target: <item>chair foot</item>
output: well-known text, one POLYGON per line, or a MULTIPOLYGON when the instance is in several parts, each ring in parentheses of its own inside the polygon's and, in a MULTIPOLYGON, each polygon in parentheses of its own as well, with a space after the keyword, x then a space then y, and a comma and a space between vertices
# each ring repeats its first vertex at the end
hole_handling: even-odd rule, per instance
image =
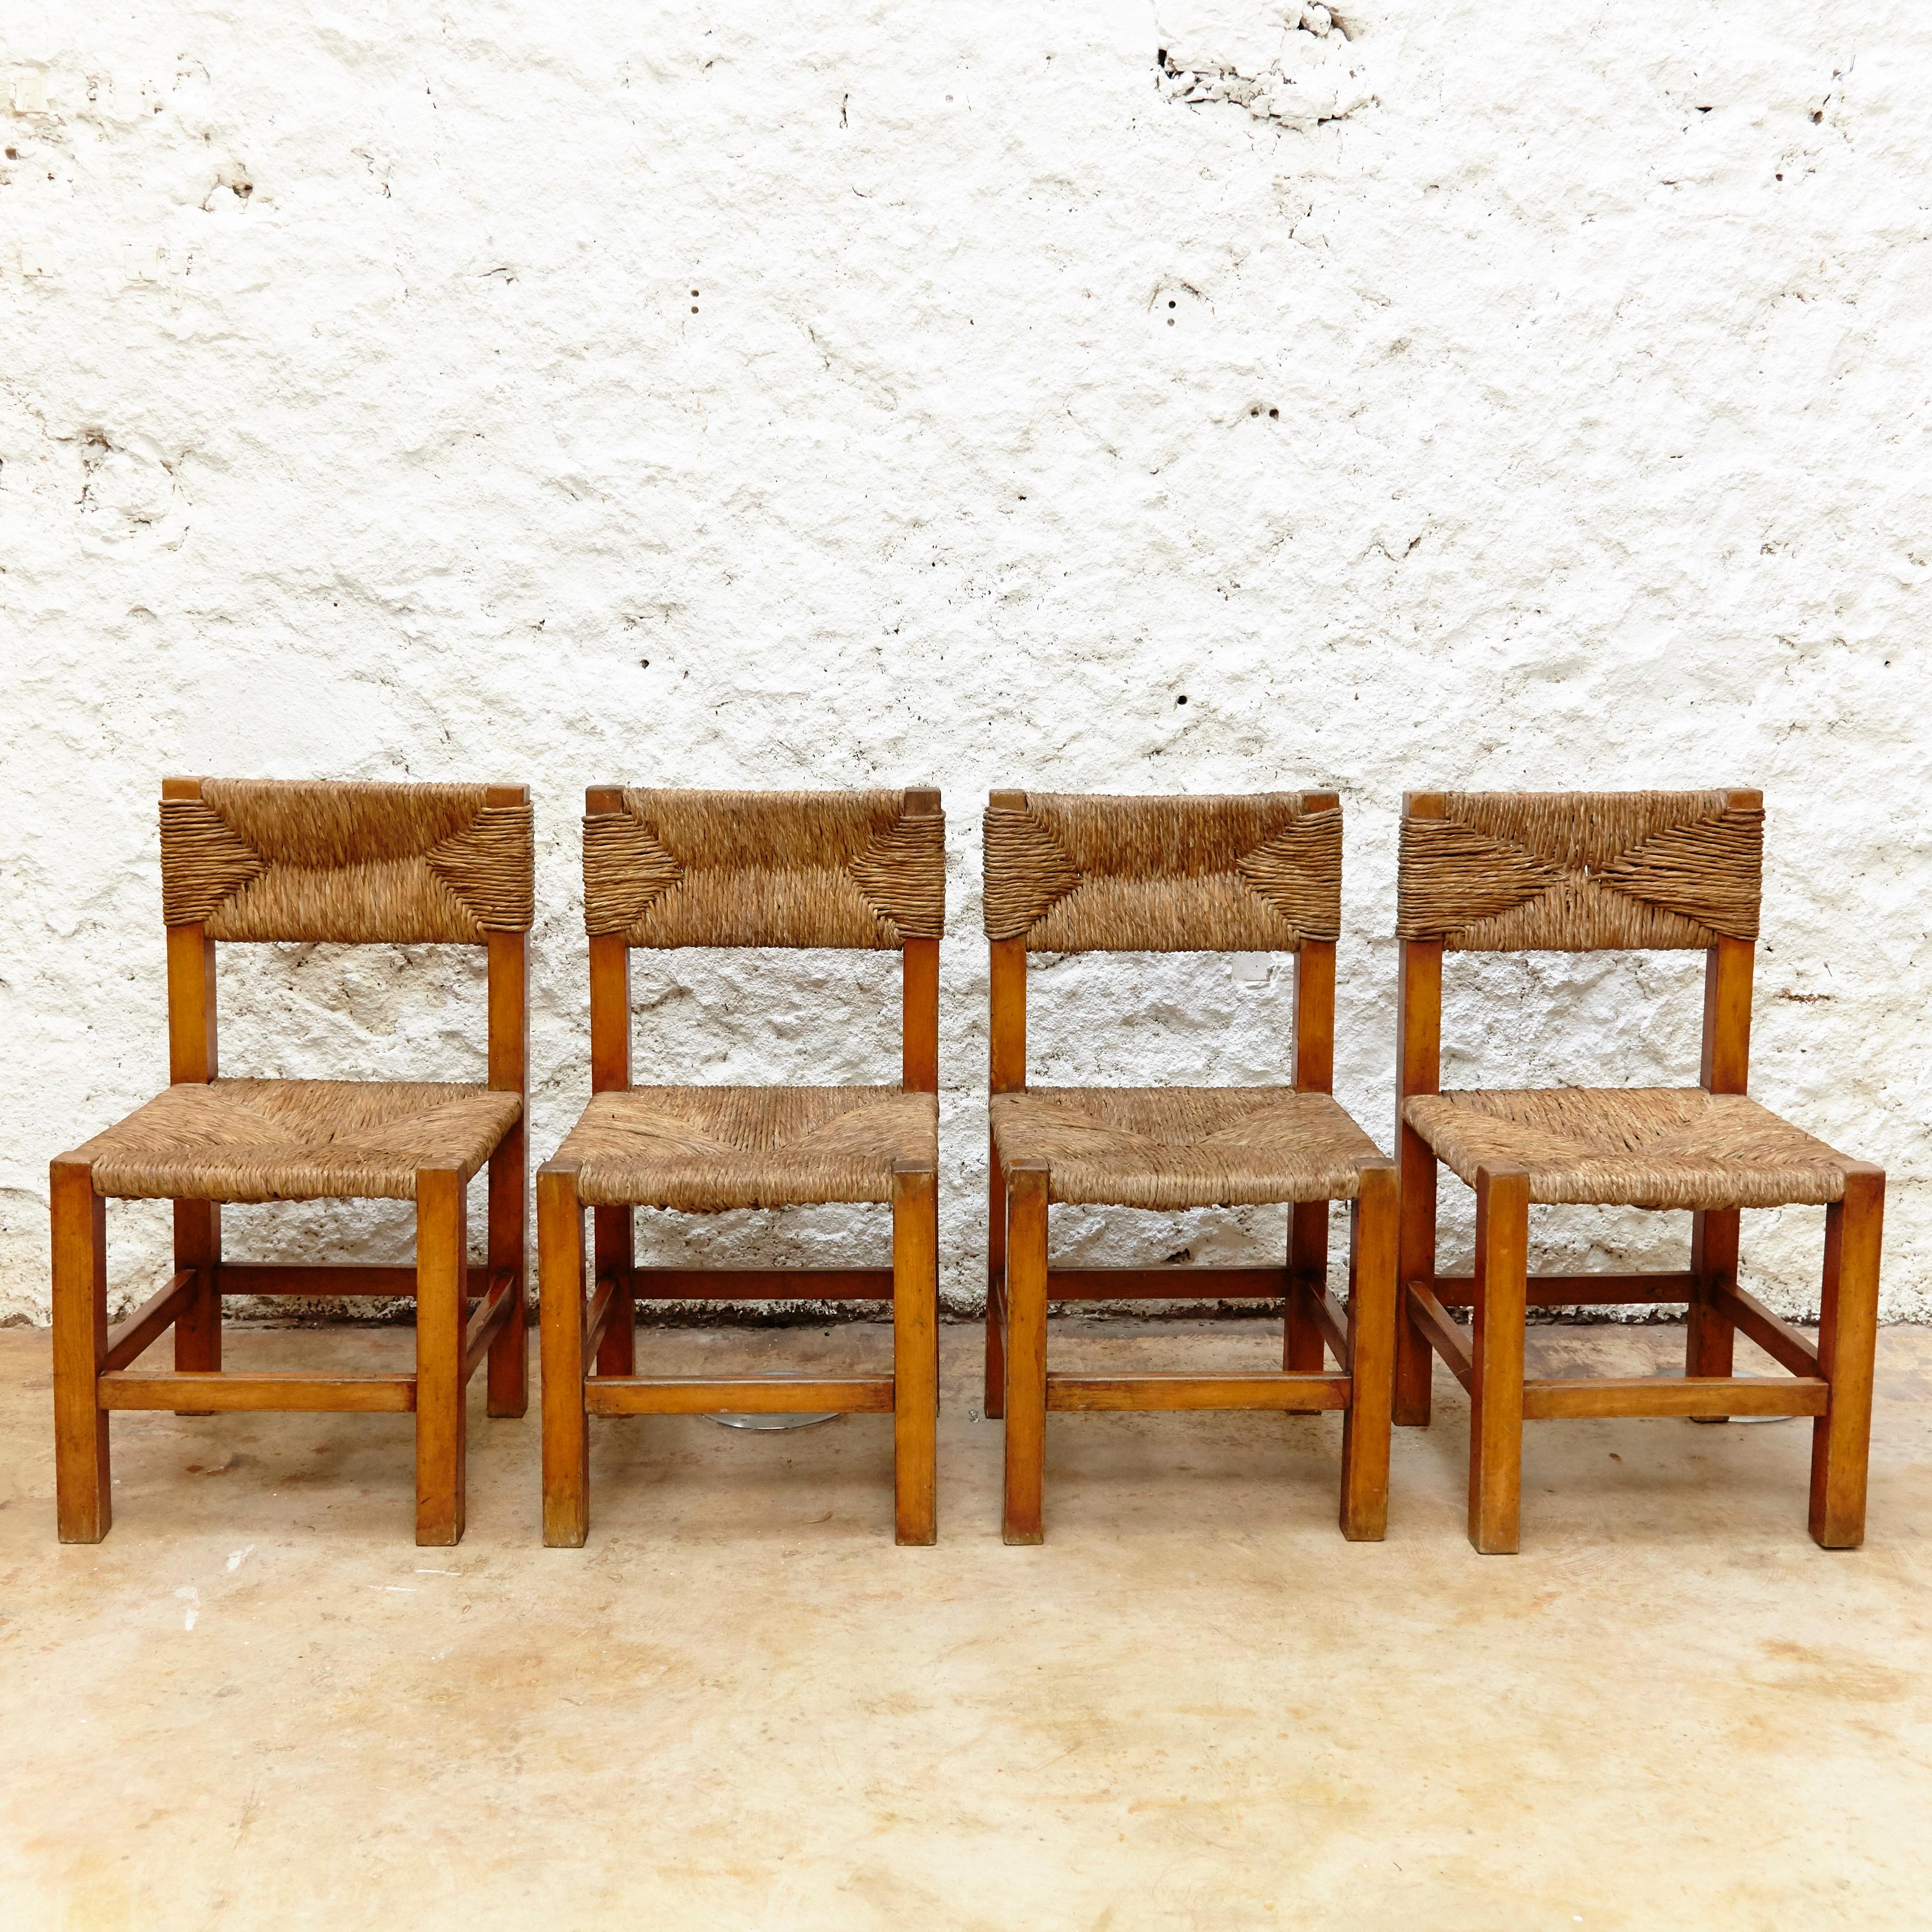
POLYGON ((929 1546, 936 1540, 936 1432, 938 1382, 937 1302, 938 1215, 936 1170, 932 1166, 900 1162, 893 1174, 893 1398, 896 1543, 902 1546, 929 1546))
MULTIPOLYGON (((176 1267, 196 1268, 200 1276, 191 1300, 176 1318, 172 1330, 174 1368, 178 1372, 219 1373, 223 1367, 222 1300, 214 1289, 212 1269, 219 1262, 220 1250, 220 1210, 218 1204, 196 1200, 177 1200, 172 1202, 176 1267)), ((178 1418, 192 1418, 211 1415, 213 1411, 176 1410, 178 1418)))
MULTIPOLYGON (((528 1364, 530 1318, 527 1307, 520 1305, 508 1317, 502 1331, 493 1342, 484 1366, 486 1383, 484 1414, 490 1419, 514 1419, 524 1417, 529 1409, 528 1364)), ((521 1285, 512 1291, 522 1304, 521 1285)))
POLYGON ((1036 1544, 1043 1540, 1043 1473, 1046 1388, 1048 1172, 1045 1166, 1016 1164, 1008 1170, 1006 1396, 1002 1540, 1010 1546, 1036 1544))
POLYGON ((1000 1420, 1004 1418, 1006 1368, 1004 1321, 1004 1291, 1001 1283, 988 1280, 986 1319, 983 1412, 987 1419, 1000 1420))
POLYGON ((1340 1528, 1351 1541, 1381 1541, 1386 1534, 1390 1456, 1390 1405, 1396 1340, 1399 1196, 1393 1164, 1364 1162, 1360 1170, 1360 1192, 1351 1210, 1348 1334, 1352 1383, 1349 1406, 1344 1417, 1340 1528))
POLYGON ((466 1517, 466 1401, 462 1371, 466 1332, 466 1245, 464 1193, 460 1168, 452 1164, 418 1168, 416 1178, 416 1544, 423 1547, 451 1547, 461 1540, 466 1517))
POLYGON ((584 1211, 577 1190, 578 1171, 574 1165, 558 1162, 538 1171, 536 1184, 541 1334, 542 1468, 543 1540, 547 1547, 580 1548, 586 1540, 589 1516, 588 1420, 585 1407, 585 1330, 584 1211))
POLYGON ((985 1332, 983 1414, 988 1419, 1004 1419, 1006 1403, 1005 1288, 1008 1201, 996 1136, 989 1136, 988 1162, 988 1270, 984 1313, 985 1332))
POLYGON ((1468 1522, 1470 1541, 1480 1554, 1512 1554, 1519 1549, 1528 1204, 1527 1173, 1520 1168, 1479 1168, 1477 1178, 1476 1293, 1468 1522))
POLYGON ((1396 1357, 1392 1388, 1391 1421, 1394 1426, 1425 1428, 1432 1425, 1433 1356, 1430 1345, 1410 1315, 1406 1291, 1398 1281, 1396 1328, 1396 1357))
POLYGON ((98 1378, 107 1348, 105 1202, 94 1192, 91 1165, 82 1160, 56 1160, 50 1170, 52 1273, 52 1348, 57 1520, 59 1540, 71 1544, 97 1544, 106 1536, 112 1522, 108 1413, 98 1406, 98 1378))
POLYGON ((1808 1526, 1814 1541, 1828 1549, 1857 1549, 1864 1536, 1885 1180, 1882 1170, 1862 1164, 1847 1171, 1844 1198, 1827 1210, 1826 1256, 1818 1351, 1820 1368, 1830 1384, 1829 1408, 1814 1420, 1808 1526))
POLYGON ((488 1166, 485 1280, 492 1282, 501 1271, 508 1272, 513 1308, 490 1342, 485 1364, 485 1414, 492 1418, 520 1418, 528 1411, 530 1371, 528 1282, 526 1270, 526 1222, 528 1204, 526 1121, 520 1118, 494 1151, 488 1166))
POLYGON ((1294 1204, 1290 1208, 1288 1251, 1288 1292, 1286 1300, 1282 1365, 1286 1372, 1321 1372, 1326 1364, 1324 1340, 1311 1312, 1313 1298, 1326 1292, 1329 1207, 1328 1202, 1294 1204))
POLYGON ((1396 1294, 1396 1352, 1391 1420, 1398 1427, 1427 1427, 1431 1421, 1433 1354, 1426 1338, 1412 1317, 1408 1300, 1408 1283, 1432 1281, 1436 1265, 1436 1224, 1438 1165, 1432 1151, 1406 1121, 1399 1118, 1396 1136, 1400 1225, 1396 1294))

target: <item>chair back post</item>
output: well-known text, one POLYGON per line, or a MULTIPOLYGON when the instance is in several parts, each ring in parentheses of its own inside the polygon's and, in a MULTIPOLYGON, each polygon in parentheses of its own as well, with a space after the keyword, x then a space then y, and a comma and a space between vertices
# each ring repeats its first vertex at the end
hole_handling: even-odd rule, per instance
MULTIPOLYGON (((487 1024, 488 1084, 494 1090, 513 1091, 527 1100, 528 1052, 527 932, 492 928, 487 934, 488 1012, 487 1024)), ((491 807, 528 806, 529 788, 524 785, 496 785, 486 789, 486 803, 491 807)))
MULTIPOLYGON (((588 935, 592 1093, 628 1090, 632 1083, 631 944, 626 933, 591 934, 588 935)), ((635 1370, 635 1222, 634 1210, 627 1206, 596 1208, 592 1212, 592 1284, 610 1282, 610 1311, 592 1359, 598 1373, 629 1375, 635 1370)), ((612 785, 586 788, 586 814, 622 813, 625 809, 623 787, 612 785)))
MULTIPOLYGON (((903 1090, 937 1093, 938 1090, 938 1025, 939 940, 908 937, 902 944, 902 1051, 903 1090)), ((904 792, 904 811, 908 818, 943 818, 941 794, 937 788, 915 788, 904 792)))
MULTIPOLYGON (((217 1078, 218 1063, 214 942, 208 938, 204 924, 199 921, 166 928, 167 992, 170 1084, 206 1083, 217 1078)), ((164 800, 197 800, 201 797, 202 782, 200 778, 170 778, 164 779, 161 795, 164 800)))
MULTIPOLYGON (((1336 942, 1304 938, 1296 950, 1294 979, 1294 1084, 1300 1091, 1332 1093, 1336 980, 1336 942)), ((1303 808, 1308 812, 1336 809, 1341 802, 1333 792, 1311 792, 1303 795, 1303 808)))
MULTIPOLYGON (((595 1093, 628 1089, 632 1081, 630 974, 630 944, 621 932, 590 934, 589 939, 592 1091, 595 1093)), ((624 810, 622 787, 606 786, 586 788, 586 810, 588 814, 619 813, 624 810)))
MULTIPOLYGON (((1410 1096, 1439 1091, 1441 1040, 1441 998, 1443 944, 1442 940, 1399 940, 1396 1124, 1399 1140, 1402 1130, 1402 1105, 1410 1096)), ((1404 795, 1403 809, 1406 818, 1439 820, 1444 816, 1444 798, 1440 793, 1412 792, 1404 795)))
MULTIPOLYGON (((207 1084, 218 1076, 218 1049, 215 942, 207 935, 205 922, 196 921, 166 927, 170 1084, 207 1084)), ((194 1295, 174 1324, 173 1350, 176 1372, 219 1372, 222 1364, 220 1300, 218 1282, 222 1256, 220 1207, 211 1201, 178 1199, 171 1203, 173 1260, 176 1271, 193 1270, 197 1277, 194 1295)), ((204 782, 199 778, 166 778, 161 788, 163 800, 199 800, 204 782)))
MULTIPOLYGON (((989 940, 989 1090, 995 1094, 1023 1090, 1026 1084, 1027 940, 1023 938, 989 940)), ((994 790, 988 793, 990 809, 1024 811, 1027 793, 1017 790, 994 790)))
MULTIPOLYGON (((1410 1096, 1439 1091, 1443 943, 1438 939, 1399 939, 1397 1006, 1398 1048, 1394 1139, 1398 1184, 1396 1364, 1394 1418, 1405 1426, 1425 1425, 1430 1419, 1432 1354, 1408 1302, 1408 1288, 1414 1282, 1432 1288, 1436 1268, 1437 1169, 1433 1152, 1406 1120, 1405 1103, 1410 1096)), ((1403 796, 1405 818, 1441 820, 1445 814, 1442 794, 1417 792, 1403 796)))
MULTIPOLYGON (((1719 934, 1707 952, 1700 1074, 1700 1084, 1710 1093, 1743 1095, 1748 1090, 1755 943, 1719 934)), ((1762 810, 1761 790, 1730 791, 1728 800, 1733 808, 1750 811, 1762 810)))
MULTIPOLYGON (((522 930, 490 929, 487 933, 487 1082, 490 1089, 516 1093, 524 1109, 493 1155, 488 1168, 485 1248, 491 1282, 502 1270, 509 1270, 517 1313, 503 1331, 510 1339, 490 1349, 486 1372, 488 1410, 491 1415, 521 1415, 527 1406, 526 1218, 528 1210, 528 933, 522 930)), ((488 807, 529 806, 529 788, 524 785, 491 785, 485 790, 488 807)))
MULTIPOLYGON (((1724 1294, 1736 1288, 1741 1242, 1740 1216, 1736 1210, 1695 1212, 1692 1216, 1690 1264, 1694 1282, 1688 1312, 1686 1374, 1700 1376, 1730 1376, 1734 1372, 1734 1325, 1721 1304, 1724 1294)), ((1748 1090, 1755 943, 1719 934, 1707 951, 1700 1079, 1702 1088, 1712 1094, 1744 1095, 1748 1090)), ((1761 790, 1732 790, 1728 802, 1734 808, 1760 812, 1762 802, 1761 790)))

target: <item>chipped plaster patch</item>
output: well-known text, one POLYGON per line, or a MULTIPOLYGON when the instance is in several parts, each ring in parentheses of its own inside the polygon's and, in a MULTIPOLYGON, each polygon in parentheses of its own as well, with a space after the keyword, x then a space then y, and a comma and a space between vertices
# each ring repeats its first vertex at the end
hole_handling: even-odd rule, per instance
POLYGON ((153 439, 138 432, 124 432, 118 442, 104 428, 87 429, 77 440, 82 479, 77 506, 82 523, 81 544, 83 553, 94 556, 124 551, 178 548, 188 536, 189 506, 177 478, 177 464, 166 457, 153 439))
POLYGON ((1366 52, 1355 46, 1348 22, 1321 4, 1282 7, 1259 0, 1159 0, 1156 22, 1161 89, 1166 99, 1184 106, 1202 106, 1224 103, 1243 108, 1255 118, 1304 129, 1345 118, 1373 103, 1375 98, 1366 52))

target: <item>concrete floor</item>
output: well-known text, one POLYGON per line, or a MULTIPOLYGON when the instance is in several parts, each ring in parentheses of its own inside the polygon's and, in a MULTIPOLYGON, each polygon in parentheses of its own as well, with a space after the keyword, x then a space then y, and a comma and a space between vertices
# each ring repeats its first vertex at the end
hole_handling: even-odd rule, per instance
MULTIPOLYGON (((939 1546, 899 1551, 890 1542, 889 1422, 868 1416, 760 1437, 691 1418, 594 1424, 592 1540, 581 1552, 539 1546, 536 1422, 472 1423, 469 1534, 454 1552, 415 1549, 406 1417, 116 1418, 117 1526, 101 1546, 62 1549, 52 1534, 46 1336, 0 1332, 0 1924, 9 1928, 661 1926, 733 1928, 1282 1927, 1455 1928, 1924 1927, 1932 1913, 1932 1331, 1883 1335, 1869 1545, 1825 1554, 1804 1534, 1806 1425, 1532 1424, 1521 1556, 1479 1558, 1462 1534, 1466 1410, 1449 1384, 1430 1432, 1398 1432, 1389 1540, 1352 1546, 1334 1529, 1339 1418, 1066 1416, 1051 1424, 1046 1546, 1009 1551, 998 1540, 998 1429, 976 1416, 976 1330, 946 1329, 939 1546)), ((1267 1360, 1274 1331, 1245 1323, 1056 1331, 1056 1360, 1206 1366, 1267 1360)), ((642 1352, 668 1364, 883 1360, 881 1330, 645 1333, 642 1352)), ((408 1358, 408 1330, 232 1330, 230 1364, 380 1366, 408 1358)), ((1537 1331, 1546 1372, 1628 1371, 1682 1351, 1675 1329, 1537 1331)))

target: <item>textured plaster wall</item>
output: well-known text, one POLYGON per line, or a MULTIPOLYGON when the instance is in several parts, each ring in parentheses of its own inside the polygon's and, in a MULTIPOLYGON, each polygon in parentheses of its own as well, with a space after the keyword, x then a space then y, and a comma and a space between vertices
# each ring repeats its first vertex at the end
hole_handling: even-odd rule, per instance
MULTIPOLYGON (((1404 786, 1762 785, 1770 815, 1754 1088, 1831 1141, 1890 1168, 1887 1311, 1928 1312, 1927 640, 1930 11, 1905 0, 1838 10, 1798 1, 1354 0, 1341 17, 1252 0, 685 7, 361 0, 250 8, 155 2, 0 10, 0 593, 6 752, 0 1313, 45 1318, 45 1162, 148 1095, 166 1076, 154 802, 164 772, 527 778, 539 804, 542 920, 535 938, 535 1147, 554 1147, 587 1088, 575 818, 586 781, 786 786, 938 782, 952 811, 952 926, 945 956, 944 1284, 958 1306, 979 1294, 984 1055, 976 816, 989 784, 1160 790, 1334 784, 1349 814, 1337 1088, 1384 1144, 1390 1130, 1394 822, 1404 786)), ((223 965, 226 1071, 480 1076, 480 973, 453 954, 232 949, 223 965)), ((716 1080, 891 1077, 890 962, 686 954, 638 957, 640 1076, 716 1080)), ((1699 962, 1664 956, 1457 962, 1447 1014, 1450 1082, 1694 1078, 1699 962)), ((1283 962, 1080 958, 1036 970, 1036 1065, 1060 1081, 1281 1078, 1289 999, 1283 962)), ((1282 1214, 1095 1219, 1070 1211, 1057 1238, 1088 1254, 1274 1255, 1282 1214)), ((658 1232, 658 1246, 805 1258, 884 1238, 880 1216, 831 1212, 658 1232)), ((403 1252, 407 1219, 392 1210, 232 1210, 231 1252, 297 1252, 320 1231, 366 1256, 403 1252)), ((1568 1211, 1538 1223, 1545 1256, 1670 1266, 1684 1219, 1568 1211)), ((1746 1270, 1786 1310, 1815 1306, 1816 1210, 1748 1223, 1746 1270)), ((164 1210, 113 1214, 116 1303, 147 1290, 164 1260, 164 1210)))

